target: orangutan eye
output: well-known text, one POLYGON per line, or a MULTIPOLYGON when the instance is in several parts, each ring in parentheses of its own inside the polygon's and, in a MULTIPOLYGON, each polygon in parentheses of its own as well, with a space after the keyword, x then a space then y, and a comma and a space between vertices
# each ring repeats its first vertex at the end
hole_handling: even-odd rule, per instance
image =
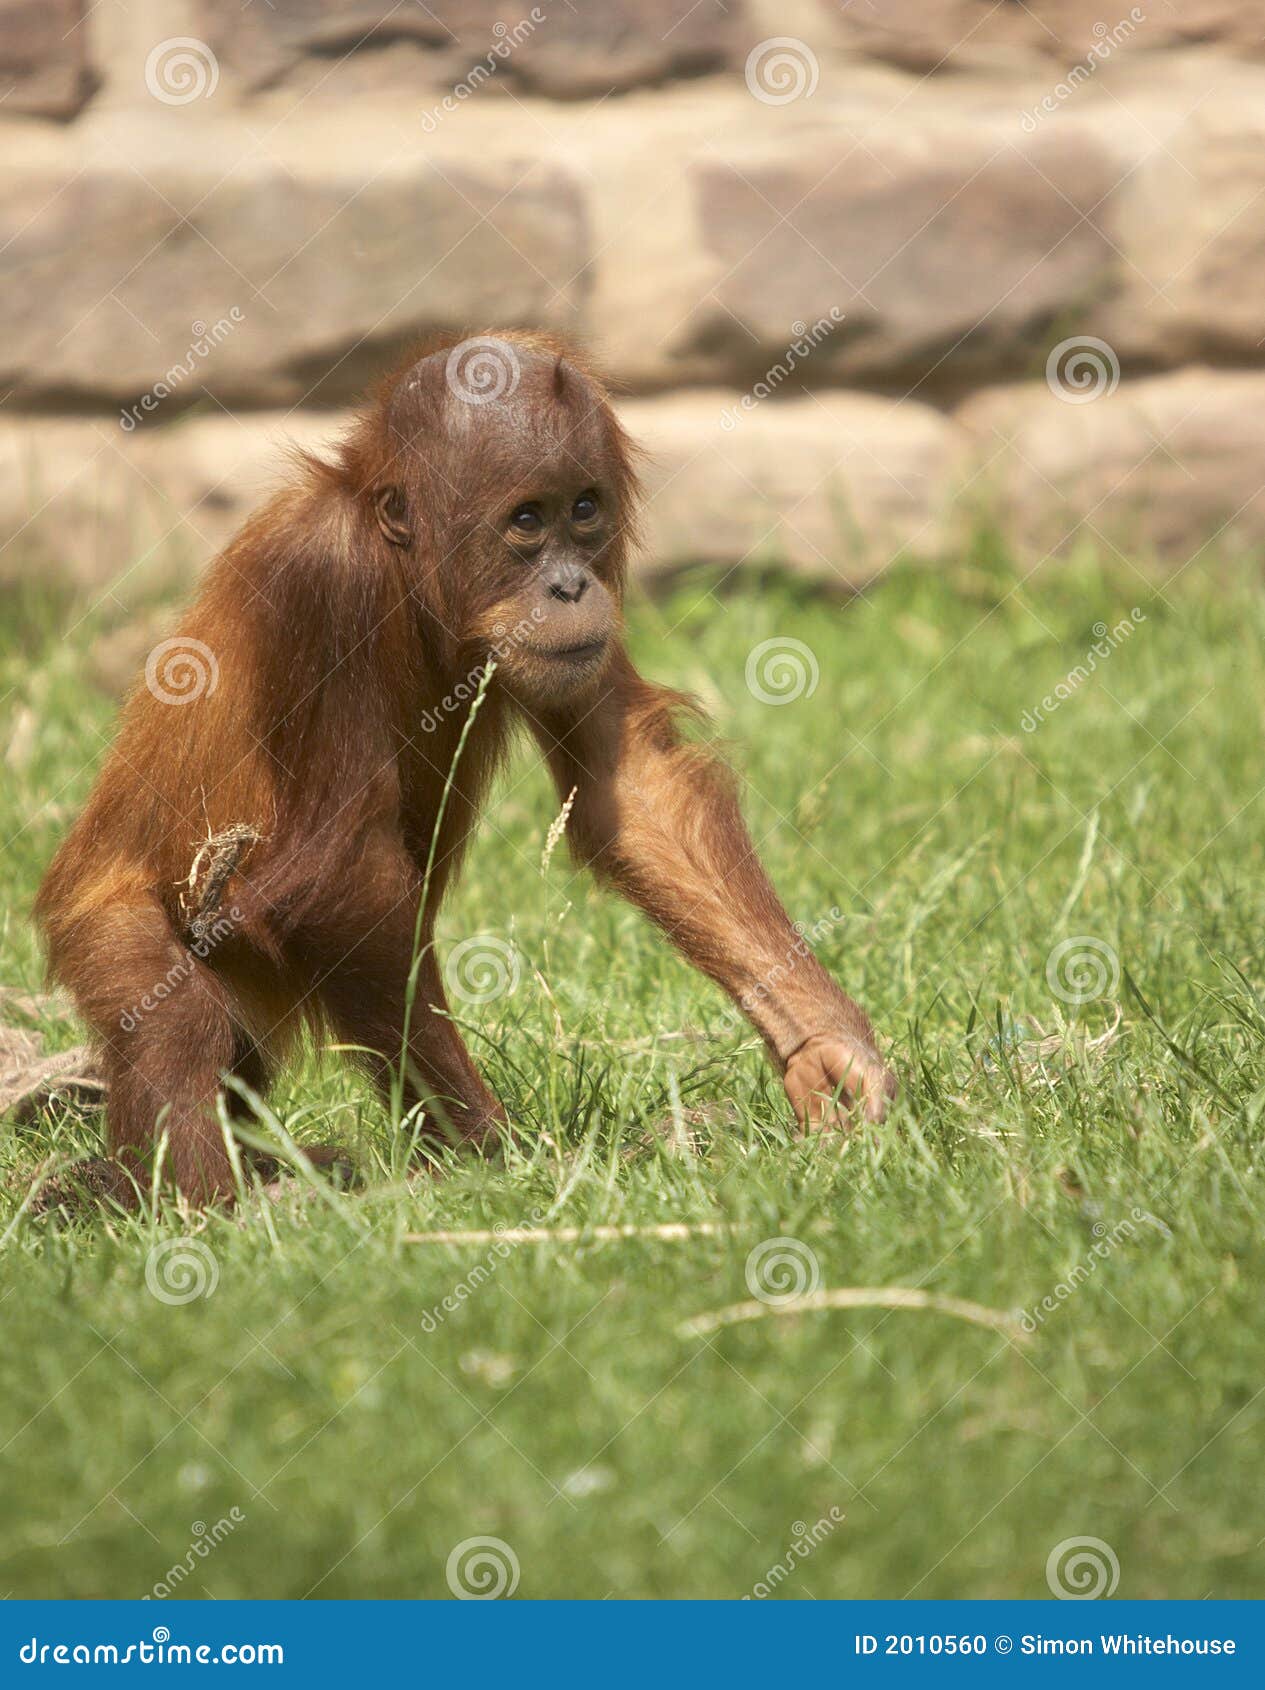
POLYGON ((510 517, 510 526, 518 535, 533 536, 541 532, 544 525, 539 509, 530 503, 517 508, 510 517))
POLYGON ((597 496, 594 492, 590 491, 582 494, 577 498, 572 510, 572 519, 579 523, 588 523, 595 520, 599 509, 597 496))

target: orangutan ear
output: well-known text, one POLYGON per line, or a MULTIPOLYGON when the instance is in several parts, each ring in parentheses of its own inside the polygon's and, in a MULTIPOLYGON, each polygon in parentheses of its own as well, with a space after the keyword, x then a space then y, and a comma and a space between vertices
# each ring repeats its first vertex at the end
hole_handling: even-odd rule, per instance
POLYGON ((378 525, 385 538, 394 545, 405 547, 411 543, 412 531, 407 519, 407 504, 403 493, 399 487, 391 485, 379 488, 374 497, 375 511, 378 525))

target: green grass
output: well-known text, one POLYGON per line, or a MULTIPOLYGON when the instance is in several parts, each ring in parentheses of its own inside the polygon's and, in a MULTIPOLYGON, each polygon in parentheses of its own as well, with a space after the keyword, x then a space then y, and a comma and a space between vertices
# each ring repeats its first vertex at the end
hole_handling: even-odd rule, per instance
MULTIPOLYGON (((1191 571, 1161 591, 1132 572, 1072 560, 1025 584, 985 547, 936 571, 896 574, 847 605, 775 585, 718 595, 689 579, 632 614, 632 645, 649 674, 702 693, 748 779, 748 819, 794 919, 823 926, 818 950, 889 1038, 904 1094, 889 1123, 845 1142, 792 1137, 776 1079, 721 999, 630 910, 591 889, 559 849, 542 877, 540 855, 556 803, 543 772, 524 754, 501 788, 444 925, 444 942, 486 933, 512 946, 520 968, 515 992, 462 1010, 483 1069, 523 1128, 524 1153, 405 1184, 383 1110, 333 1058, 288 1075, 273 1104, 296 1138, 352 1144, 369 1183, 362 1195, 251 1197, 233 1214, 156 1213, 50 1230, 18 1212, 33 1173, 96 1147, 99 1123, 66 1107, 1 1132, 0 1592, 28 1596, 141 1596, 186 1558, 185 1596, 443 1597, 453 1546, 489 1534, 517 1556, 520 1596, 740 1596, 763 1580, 783 1596, 1046 1596, 1046 1557, 1065 1538, 1094 1535, 1118 1556, 1120 1596, 1252 1596, 1262 1588, 1261 1526, 1252 1486, 1264 1423, 1259 1148, 1265 1081, 1260 728, 1265 600, 1248 570, 1191 571), (753 1246, 783 1236, 814 1253, 823 1286, 922 1287, 1008 1312, 1051 1306, 1027 1344, 942 1313, 876 1309, 767 1318, 692 1337, 681 1323, 749 1296, 744 1269, 753 1246), (678 1241, 441 1247, 405 1243, 406 1232, 529 1223, 552 1226, 730 1222, 733 1232, 678 1241), (785 635, 809 645, 821 672, 812 697, 765 705, 744 684, 747 653, 785 635), (146 1289, 153 1247, 190 1233, 214 1255, 215 1292, 175 1306, 146 1289), (1108 947, 1106 995, 1068 1005, 1051 992, 1046 962, 1061 940, 1089 937, 1108 947), (1033 733, 1021 720, 1133 606, 1145 619, 1033 733), (785 1579, 769 1573, 819 1520, 818 1542, 785 1579)), ((91 627, 31 601, 6 608, 0 675, 0 832, 0 981, 36 989, 41 969, 27 914, 40 871, 93 777, 112 710, 77 678, 91 627)), ((72 1019, 24 1022, 69 1043, 72 1019)))

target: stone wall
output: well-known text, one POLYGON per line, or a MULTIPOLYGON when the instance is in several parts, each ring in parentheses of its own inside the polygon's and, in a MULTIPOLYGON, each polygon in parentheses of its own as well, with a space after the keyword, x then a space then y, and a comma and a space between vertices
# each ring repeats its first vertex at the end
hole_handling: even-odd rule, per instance
POLYGON ((123 573, 133 589, 204 559, 280 472, 286 439, 320 445, 368 381, 411 340, 430 331, 541 324, 584 339, 620 387, 629 423, 652 451, 649 565, 754 560, 854 583, 902 556, 934 556, 983 513, 1035 560, 1084 538, 1175 566, 1257 540, 1265 524, 1265 270, 1265 7, 1257 0, 1158 0, 1120 13, 1097 0, 776 0, 403 0, 393 8, 360 0, 0 0, 0 393, 0 580, 51 567, 95 588, 123 573))

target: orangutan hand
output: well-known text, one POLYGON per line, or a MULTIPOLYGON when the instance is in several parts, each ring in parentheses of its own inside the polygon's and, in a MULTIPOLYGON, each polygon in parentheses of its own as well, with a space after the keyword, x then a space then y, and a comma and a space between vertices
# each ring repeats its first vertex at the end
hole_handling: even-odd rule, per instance
POLYGON ((898 1089, 894 1075, 885 1066, 877 1052, 844 1035, 824 1034, 811 1037, 788 1058, 783 1078, 785 1090, 801 1126, 808 1130, 848 1129, 859 1119, 881 1122, 898 1089))

